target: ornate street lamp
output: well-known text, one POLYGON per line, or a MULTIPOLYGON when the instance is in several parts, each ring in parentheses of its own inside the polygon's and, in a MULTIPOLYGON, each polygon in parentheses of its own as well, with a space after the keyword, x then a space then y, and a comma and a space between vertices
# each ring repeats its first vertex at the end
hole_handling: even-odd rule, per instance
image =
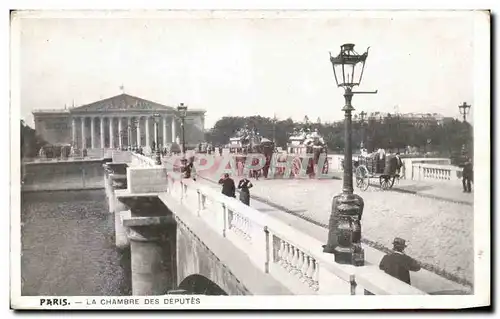
POLYGON ((155 157, 155 163, 156 165, 160 165, 162 164, 161 159, 160 148, 158 144, 159 138, 158 140, 159 135, 158 132, 159 120, 161 117, 162 116, 158 113, 154 113, 152 116, 154 120, 155 124, 155 139, 156 141, 155 146, 156 150, 155 157))
POLYGON ((364 251, 361 245, 361 225, 360 221, 362 216, 364 205, 363 199, 358 195, 353 193, 352 148, 352 112, 354 109, 351 103, 354 94, 362 94, 377 93, 377 91, 369 92, 352 92, 353 87, 359 85, 362 79, 366 60, 368 55, 368 51, 360 55, 354 51, 354 44, 343 44, 337 57, 330 56, 330 60, 332 64, 337 87, 342 87, 344 91, 345 105, 342 110, 345 112, 345 143, 343 189, 341 194, 334 196, 332 204, 332 209, 329 224, 329 232, 327 244, 323 246, 323 251, 327 253, 334 253, 336 262, 358 266, 364 265, 364 251))
POLYGON ((182 171, 183 171, 187 164, 187 162, 185 150, 185 119, 187 115, 187 106, 184 105, 184 103, 179 103, 181 104, 177 107, 178 115, 181 119, 181 124, 182 144, 182 152, 183 156, 181 160, 182 171))
POLYGON ((463 121, 464 123, 466 122, 466 118, 468 114, 471 107, 471 105, 467 105, 466 102, 463 102, 463 104, 458 106, 459 108, 460 113, 463 117, 463 121))

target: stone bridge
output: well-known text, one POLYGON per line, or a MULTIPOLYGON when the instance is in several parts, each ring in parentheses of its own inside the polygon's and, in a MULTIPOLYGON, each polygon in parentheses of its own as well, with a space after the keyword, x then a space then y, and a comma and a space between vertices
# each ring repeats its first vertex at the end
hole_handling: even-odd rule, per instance
POLYGON ((156 166, 153 159, 140 155, 115 151, 112 162, 105 164, 105 188, 111 213, 115 215, 115 238, 117 247, 131 250, 132 291, 134 295, 156 295, 179 293, 215 295, 335 295, 374 294, 419 295, 426 293, 385 274, 378 269, 378 265, 367 262, 365 266, 358 267, 334 263, 332 255, 323 253, 321 241, 271 215, 245 205, 236 199, 227 197, 207 185, 178 177, 164 166, 156 166))

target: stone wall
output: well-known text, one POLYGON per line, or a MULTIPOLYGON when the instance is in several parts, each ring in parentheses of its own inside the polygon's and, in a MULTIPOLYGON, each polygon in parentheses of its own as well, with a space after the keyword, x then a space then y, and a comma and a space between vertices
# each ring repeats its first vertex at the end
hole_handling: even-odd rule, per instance
POLYGON ((25 163, 25 176, 24 183, 22 187, 22 191, 37 191, 60 190, 92 189, 99 188, 104 188, 104 182, 103 178, 104 172, 102 160, 79 160, 75 161, 39 162, 25 163))

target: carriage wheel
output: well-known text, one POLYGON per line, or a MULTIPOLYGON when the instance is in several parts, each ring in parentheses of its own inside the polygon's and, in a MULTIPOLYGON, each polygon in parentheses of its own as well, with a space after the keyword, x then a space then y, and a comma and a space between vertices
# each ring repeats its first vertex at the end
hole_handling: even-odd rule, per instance
POLYGON ((391 180, 389 188, 391 188, 391 190, 395 182, 396 176, 392 176, 392 180, 391 180))
POLYGON ((292 176, 297 177, 299 176, 301 171, 302 165, 301 160, 299 157, 295 157, 293 160, 292 165, 292 176))
POLYGON ((380 176, 380 184, 382 189, 385 190, 389 189, 391 186, 390 176, 385 175, 381 175, 383 176, 380 176))
POLYGON ((356 186, 363 191, 365 191, 368 189, 370 180, 368 175, 368 171, 366 167, 367 166, 361 165, 356 168, 355 174, 356 176, 356 186))

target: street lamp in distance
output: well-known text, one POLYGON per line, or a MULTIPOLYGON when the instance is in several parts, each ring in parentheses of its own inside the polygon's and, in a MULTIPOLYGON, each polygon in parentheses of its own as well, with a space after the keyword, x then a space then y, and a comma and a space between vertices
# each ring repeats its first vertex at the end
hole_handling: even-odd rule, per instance
POLYGON ((466 102, 462 102, 464 103, 458 106, 459 108, 460 113, 463 117, 463 121, 464 123, 466 122, 466 118, 469 113, 471 106, 472 105, 467 105, 466 102))
POLYGON ((334 76, 337 86, 344 89, 345 106, 341 109, 345 112, 345 137, 344 170, 342 193, 334 196, 332 206, 329 224, 329 231, 327 244, 323 246, 323 251, 327 253, 334 253, 336 263, 351 264, 355 266, 360 266, 364 265, 364 251, 361 245, 361 219, 364 207, 364 202, 362 198, 353 192, 352 149, 352 112, 355 108, 351 105, 353 94, 374 94, 378 91, 368 92, 352 92, 353 86, 358 86, 361 82, 368 54, 368 50, 362 54, 358 54, 354 49, 354 44, 349 43, 341 46, 340 53, 335 57, 330 54, 330 62, 332 63, 334 76))
POLYGON ((159 120, 161 117, 162 116, 158 113, 154 113, 152 116, 154 120, 155 124, 155 146, 156 150, 155 157, 155 163, 156 165, 160 165, 162 164, 161 159, 160 148, 158 144, 159 139, 158 128, 159 124, 159 120))
POLYGON ((182 155, 181 164, 182 170, 183 172, 187 164, 187 162, 185 150, 185 119, 187 115, 187 111, 188 107, 183 103, 179 103, 181 104, 177 107, 178 115, 181 119, 181 124, 182 144, 182 155))

